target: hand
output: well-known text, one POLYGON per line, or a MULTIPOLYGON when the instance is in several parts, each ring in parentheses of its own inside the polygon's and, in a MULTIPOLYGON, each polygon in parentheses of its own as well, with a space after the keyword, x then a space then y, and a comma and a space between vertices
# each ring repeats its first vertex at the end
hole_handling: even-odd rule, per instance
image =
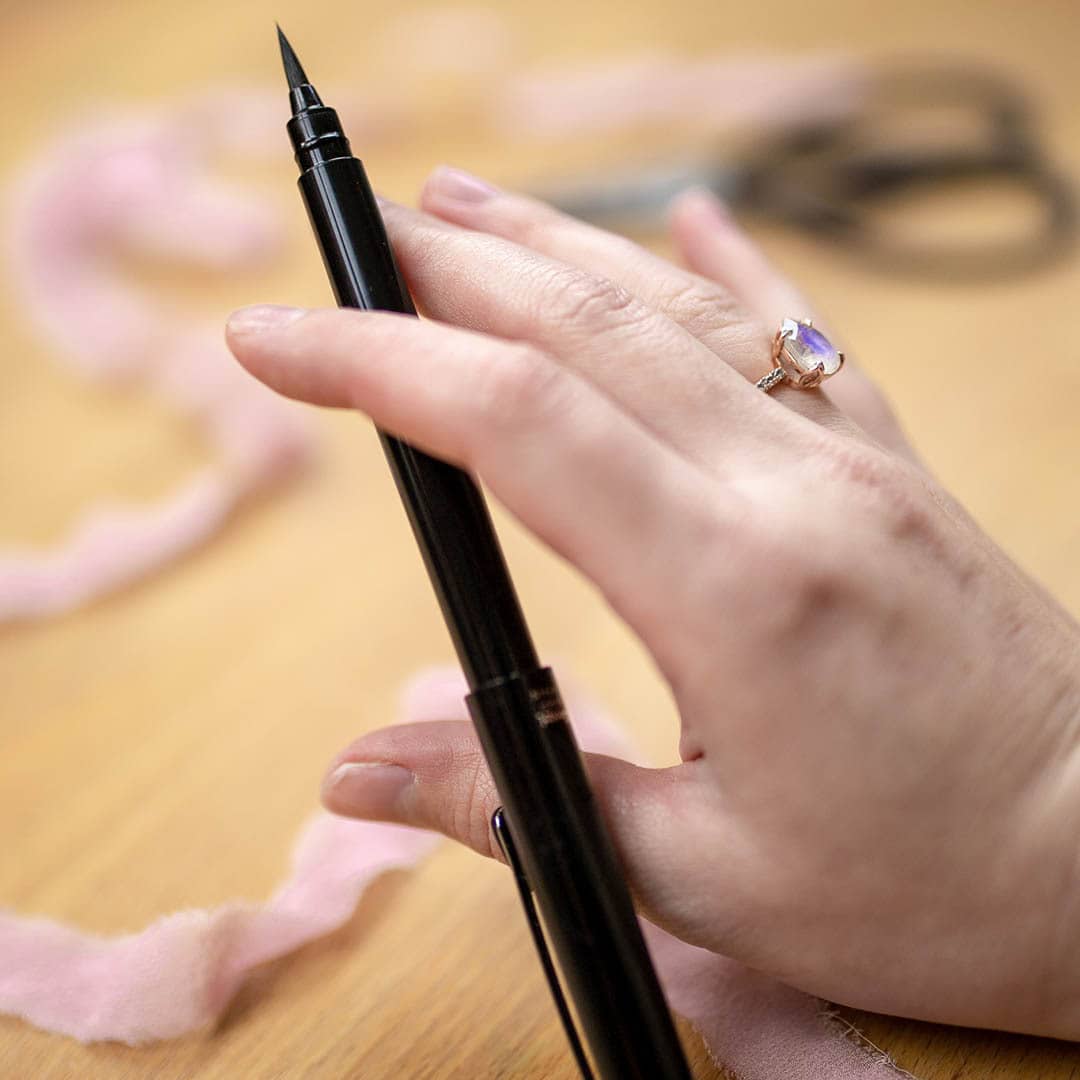
MULTIPOLYGON (((1078 838, 1080 834, 1080 628, 1002 554, 920 467, 876 389, 850 365, 825 390, 759 392, 752 383, 769 369, 769 328, 808 309, 707 195, 690 192, 673 209, 673 232, 690 270, 678 268, 621 239, 453 171, 440 169, 426 186, 423 213, 388 204, 384 214, 402 268, 427 321, 380 313, 254 308, 232 318, 228 339, 240 362, 272 388, 310 402, 361 409, 383 428, 473 471, 522 522, 590 577, 649 648, 673 691, 682 717, 681 766, 653 771, 590 755, 589 770, 640 905, 653 920, 690 942, 720 951, 831 1001, 923 1018, 1080 1038, 1078 838)), ((488 822, 497 798, 467 723, 391 727, 359 738, 334 764, 375 763, 380 768, 331 770, 323 798, 334 812, 436 828, 494 856, 488 822)))

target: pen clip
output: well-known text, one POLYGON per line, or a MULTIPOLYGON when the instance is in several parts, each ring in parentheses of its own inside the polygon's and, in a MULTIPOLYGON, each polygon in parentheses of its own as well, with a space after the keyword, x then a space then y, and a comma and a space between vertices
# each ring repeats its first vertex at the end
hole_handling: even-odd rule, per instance
POLYGON ((562 988, 544 933, 527 875, 521 862, 503 808, 499 807, 492 816, 492 829, 506 860, 512 871, 533 940, 564 1030, 582 1076, 586 1080, 595 1080, 562 988))

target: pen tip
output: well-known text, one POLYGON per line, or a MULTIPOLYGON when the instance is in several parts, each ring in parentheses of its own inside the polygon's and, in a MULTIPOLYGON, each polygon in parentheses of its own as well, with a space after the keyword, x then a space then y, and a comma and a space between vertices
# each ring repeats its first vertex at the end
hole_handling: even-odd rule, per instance
POLYGON ((295 53, 279 25, 276 25, 283 64, 290 90, 309 83, 308 79, 295 53))

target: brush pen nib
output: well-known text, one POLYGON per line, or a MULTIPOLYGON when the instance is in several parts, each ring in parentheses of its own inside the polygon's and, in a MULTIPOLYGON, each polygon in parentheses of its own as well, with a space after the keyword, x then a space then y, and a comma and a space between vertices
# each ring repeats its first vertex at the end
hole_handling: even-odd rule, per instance
POLYGON ((278 24, 277 30, 282 59, 290 90, 294 90, 303 85, 308 85, 309 81, 293 49, 278 24))

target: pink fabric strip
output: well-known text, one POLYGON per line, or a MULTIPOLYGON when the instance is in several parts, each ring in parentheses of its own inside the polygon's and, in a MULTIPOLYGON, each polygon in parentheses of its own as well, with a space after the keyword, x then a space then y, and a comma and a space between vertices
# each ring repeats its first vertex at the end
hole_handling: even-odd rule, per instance
MULTIPOLYGON (((54 348, 58 361, 86 379, 136 384, 197 423, 219 461, 152 504, 100 506, 84 513, 55 548, 42 551, 0 550, 0 621, 42 617, 68 610, 142 578, 206 540, 251 493, 277 484, 310 458, 313 444, 303 409, 271 393, 244 372, 227 353, 219 324, 197 325, 153 299, 113 263, 122 252, 175 259, 217 269, 238 269, 264 262, 280 241, 280 225, 267 204, 208 176, 208 154, 224 147, 226 134, 197 122, 197 111, 185 106, 172 112, 119 116, 82 129, 47 148, 16 184, 7 244, 11 271, 28 317, 54 348)), ((254 113, 254 100, 244 96, 245 115, 254 113)))
POLYGON ((708 56, 693 60, 683 55, 656 52, 583 67, 530 71, 509 78, 492 99, 493 121, 512 135, 524 130, 542 138, 564 138, 625 130, 644 125, 677 125, 679 129, 703 135, 749 130, 757 134, 800 125, 825 123, 850 115, 866 97, 871 74, 866 64, 845 54, 708 56))
POLYGON ((411 866, 434 847, 438 838, 413 829, 347 820, 320 812, 302 831, 294 849, 292 873, 264 905, 229 903, 214 909, 182 911, 163 917, 137 933, 114 937, 91 935, 53 921, 0 913, 0 1012, 20 1016, 36 1026, 87 1042, 114 1040, 134 1045, 178 1036, 214 1022, 253 969, 336 929, 349 919, 369 882, 387 870, 411 866))
MULTIPOLYGON (((319 813, 301 834, 296 844, 291 875, 263 906, 233 903, 207 911, 186 911, 166 916, 137 933, 109 938, 87 934, 55 922, 0 912, 0 1011, 85 1042, 115 1040, 136 1044, 174 1037, 214 1022, 253 969, 341 926, 348 920, 368 883, 385 870, 413 865, 434 848, 435 836, 395 826, 352 821, 319 813)), ((885 1080, 903 1075, 886 1060, 847 1040, 825 1015, 821 1003, 726 958, 686 944, 644 922, 647 937, 672 1007, 696 1025, 714 1058, 742 1080, 885 1080)), ((404 717, 409 720, 464 718, 462 676, 454 669, 437 669, 414 680, 404 693, 404 717)), ((625 752, 628 743, 616 725, 578 691, 570 694, 571 710, 583 747, 605 753, 625 752)))
POLYGON ((642 919, 647 941, 672 1009, 690 1021, 701 1034, 714 1060, 744 1080, 885 1080, 912 1075, 894 1066, 886 1056, 849 1040, 820 1001, 727 958, 684 943, 642 919))

